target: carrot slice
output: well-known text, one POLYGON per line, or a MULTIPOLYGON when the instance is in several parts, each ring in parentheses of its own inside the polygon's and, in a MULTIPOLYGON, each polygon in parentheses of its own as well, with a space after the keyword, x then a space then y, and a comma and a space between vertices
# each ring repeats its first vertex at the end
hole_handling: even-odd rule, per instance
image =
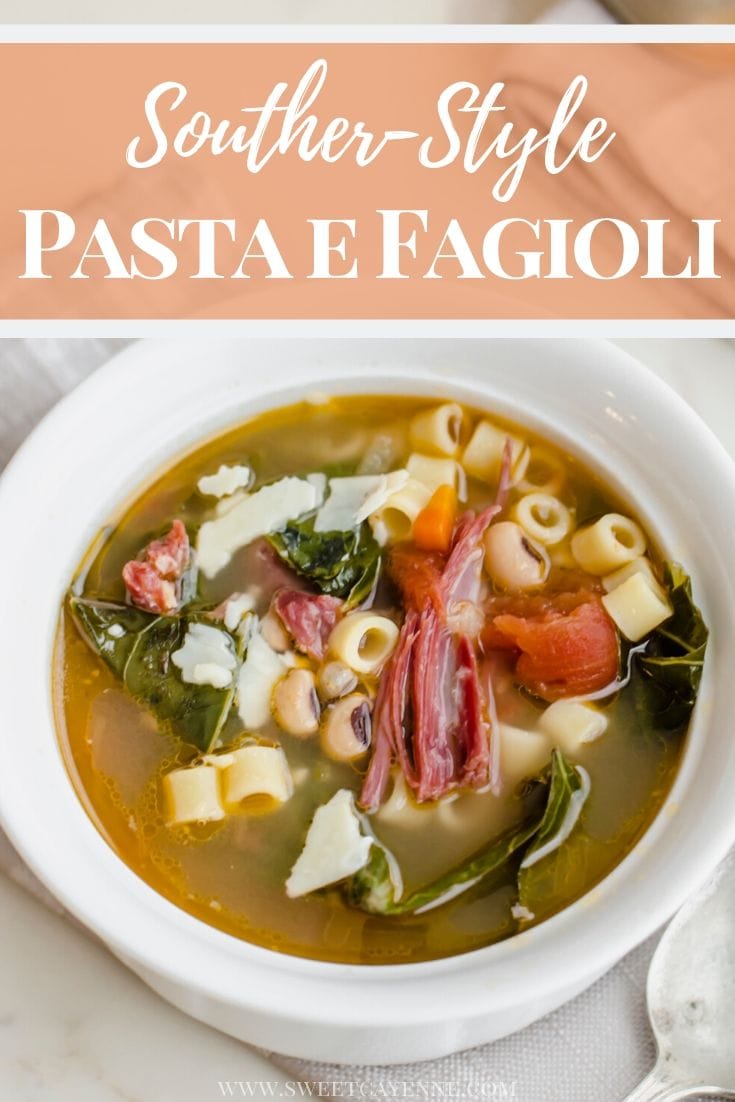
POLYGON ((413 538, 419 550, 447 553, 450 548, 457 514, 457 494, 450 484, 443 484, 438 487, 425 507, 416 517, 413 527, 413 538))

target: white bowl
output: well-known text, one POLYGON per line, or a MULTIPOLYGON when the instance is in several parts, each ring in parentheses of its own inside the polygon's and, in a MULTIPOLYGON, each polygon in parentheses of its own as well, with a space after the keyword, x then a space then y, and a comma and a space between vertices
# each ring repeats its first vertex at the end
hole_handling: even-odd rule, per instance
POLYGON ((244 1040, 282 1053, 341 1062, 389 1062, 430 1058, 501 1037, 526 1025, 579 992, 667 919, 718 863, 735 838, 735 740, 732 736, 735 656, 735 473, 728 456, 690 409, 650 372, 602 341, 241 340, 226 342, 142 342, 125 351, 57 407, 23 447, 0 483, 3 597, 0 649, 1 749, 0 820, 23 857, 58 898, 156 991, 193 1016, 244 1040), (686 564, 712 632, 703 684, 682 767, 658 818, 627 858, 593 891, 540 926, 493 946, 439 961, 395 966, 348 966, 297 959, 241 942, 179 910, 135 875, 107 846, 84 811, 67 777, 54 732, 50 692, 50 659, 59 605, 75 565, 103 522, 149 475, 201 438, 270 406, 284 404, 315 390, 453 395, 532 425, 583 456, 633 501, 670 556, 686 564))

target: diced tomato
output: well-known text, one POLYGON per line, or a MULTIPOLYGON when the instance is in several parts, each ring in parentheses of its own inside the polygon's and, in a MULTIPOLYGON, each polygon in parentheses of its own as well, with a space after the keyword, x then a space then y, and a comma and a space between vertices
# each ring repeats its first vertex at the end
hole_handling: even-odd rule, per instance
POLYGON ((420 612, 431 603, 439 612, 443 606, 440 590, 442 572, 447 559, 443 554, 433 551, 422 551, 411 542, 394 544, 387 552, 387 573, 400 592, 405 608, 420 612))
POLYGON ((594 692, 610 684, 618 676, 619 644, 616 628, 604 608, 598 594, 585 590, 575 594, 563 594, 547 598, 514 598, 517 604, 525 603, 525 611, 501 611, 493 616, 483 631, 482 644, 485 649, 517 649, 519 655, 515 668, 516 679, 537 696, 549 701, 594 692))
POLYGON ((502 632, 495 625, 494 620, 488 620, 482 630, 480 636, 480 642, 483 652, 487 653, 495 651, 505 651, 518 652, 519 648, 513 637, 502 632))
POLYGON ((489 623, 502 613, 525 618, 540 616, 549 611, 570 612, 582 604, 595 599, 602 592, 599 580, 581 572, 564 570, 551 575, 542 593, 527 593, 495 594, 487 598, 484 607, 489 623))
POLYGON ((591 591, 585 588, 578 588, 574 591, 564 591, 551 593, 547 590, 544 594, 517 593, 490 596, 485 603, 484 610, 487 618, 480 637, 483 651, 518 651, 519 647, 512 636, 501 631, 496 625, 495 620, 503 614, 527 620, 540 618, 549 612, 566 613, 570 612, 592 598, 591 591))

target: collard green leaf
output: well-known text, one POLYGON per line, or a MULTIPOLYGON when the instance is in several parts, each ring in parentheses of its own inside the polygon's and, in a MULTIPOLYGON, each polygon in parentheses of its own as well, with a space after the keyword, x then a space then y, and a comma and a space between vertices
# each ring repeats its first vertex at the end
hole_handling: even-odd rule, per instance
MULTIPOLYGON (((520 858, 524 863, 533 852, 542 855, 537 859, 543 860, 545 854, 564 842, 575 826, 589 789, 586 774, 582 774, 556 749, 552 755, 551 767, 535 788, 544 799, 540 807, 527 816, 523 823, 503 833, 460 865, 424 887, 403 898, 395 899, 395 878, 391 873, 391 859, 377 840, 372 849, 368 864, 352 876, 345 886, 347 898, 354 905, 372 914, 396 915, 420 912, 446 903, 483 881, 492 878, 515 877, 520 858)), ((522 892, 524 872, 519 877, 522 892)))
POLYGON ((576 825, 589 793, 589 779, 587 774, 569 762, 560 750, 554 749, 552 753, 548 794, 544 813, 531 842, 523 856, 518 877, 518 888, 519 902, 532 912, 536 869, 567 840, 576 825))
POLYGON ((507 872, 513 861, 534 836, 538 828, 538 819, 534 816, 518 827, 505 832, 463 864, 398 903, 393 913, 411 913, 447 902, 489 877, 507 872))
POLYGON ((132 606, 107 602, 87 600, 70 596, 69 605, 73 619, 82 636, 118 677, 122 678, 127 660, 138 636, 151 622, 152 615, 132 606))
MULTIPOLYGON (((69 599, 72 615, 82 636, 118 677, 133 698, 150 709, 159 719, 170 724, 176 734, 202 751, 208 751, 215 743, 229 714, 233 700, 235 680, 224 690, 208 685, 196 685, 183 680, 180 671, 171 660, 171 655, 182 646, 190 624, 201 621, 201 617, 185 613, 173 616, 155 616, 128 606, 73 598, 69 599)), ((232 649, 236 653, 236 643, 230 636, 232 649)))
POLYGON ((708 630, 699 610, 693 601, 690 578, 677 563, 665 563, 664 580, 674 610, 672 616, 652 633, 645 651, 634 657, 634 683, 636 706, 648 725, 655 729, 673 732, 681 730, 687 723, 695 703, 702 674, 708 636, 708 630))
POLYGON ((394 880, 391 874, 390 860, 384 847, 376 842, 371 849, 368 863, 346 882, 345 891, 348 901, 361 909, 374 914, 395 914, 400 912, 395 909, 398 905, 395 900, 396 890, 394 880))
POLYGON ((323 593, 344 599, 349 608, 359 604, 369 595, 376 583, 380 568, 380 548, 366 523, 354 531, 317 533, 313 531, 314 518, 299 522, 293 521, 283 530, 268 537, 280 557, 298 573, 309 580, 323 593))
MULTIPOLYGON (((189 625, 197 620, 193 617, 185 615, 174 618, 168 617, 157 617, 150 626, 139 634, 125 666, 124 679, 126 687, 133 697, 148 704, 160 719, 168 721, 181 736, 201 750, 208 750, 214 745, 230 710, 234 693, 235 678, 227 689, 219 689, 209 685, 195 685, 182 679, 181 672, 171 661, 171 655, 183 645, 189 625)), ((230 647, 235 654, 234 641, 230 647)))
POLYGON ((352 876, 347 886, 347 896, 351 903, 370 913, 388 915, 408 914, 438 906, 449 901, 493 874, 499 874, 508 869, 513 859, 534 835, 539 825, 539 818, 535 815, 520 826, 504 833, 461 865, 407 896, 396 900, 393 879, 390 874, 390 864, 383 847, 377 843, 373 846, 368 864, 352 876))

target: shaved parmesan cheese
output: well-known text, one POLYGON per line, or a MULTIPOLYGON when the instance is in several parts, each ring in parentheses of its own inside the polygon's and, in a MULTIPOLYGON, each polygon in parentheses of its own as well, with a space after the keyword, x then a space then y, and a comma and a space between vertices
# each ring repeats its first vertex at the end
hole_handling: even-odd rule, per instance
POLYGON ((247 491, 243 490, 239 490, 231 495, 218 499, 214 507, 214 515, 217 517, 223 516, 248 497, 247 491))
POLYGON ((329 496, 317 514, 314 526, 315 532, 340 531, 348 531, 357 527, 373 513, 382 507, 389 498, 406 484, 409 476, 405 468, 387 474, 356 476, 329 479, 329 496))
POLYGON ((224 611, 224 622, 225 626, 229 631, 234 632, 237 628, 245 614, 252 611, 255 606, 255 600, 251 593, 233 595, 226 603, 224 611))
POLYGON ((399 469, 380 476, 380 484, 366 499, 356 515, 357 523, 361 523, 373 513, 382 508, 393 495, 403 489, 409 479, 409 472, 405 469, 399 469))
POLYGON ((190 679, 193 683, 200 684, 207 684, 219 689, 227 688, 232 682, 232 672, 224 668, 216 662, 206 662, 195 665, 190 679))
POLYGON ((306 480, 315 488, 318 498, 317 505, 321 505, 325 498, 327 486, 327 476, 323 473, 317 472, 306 475, 306 480))
POLYGON ((242 722, 248 730, 257 730, 267 723, 271 715, 271 699, 276 684, 287 672, 288 666, 281 656, 271 648, 260 633, 256 631, 252 635, 248 644, 247 653, 239 674, 237 691, 238 701, 238 713, 242 722))
POLYGON ((215 474, 204 476, 198 480, 197 487, 200 493, 209 496, 222 497, 232 494, 237 490, 249 486, 253 478, 253 472, 250 467, 241 465, 230 466, 222 464, 215 474))
POLYGON ((315 519, 314 530, 318 532, 335 531, 348 531, 358 526, 357 515, 364 504, 380 485, 383 476, 354 476, 329 479, 329 495, 325 503, 319 510, 315 519))
POLYGON ((355 808, 353 795, 349 790, 341 789, 328 802, 317 809, 308 831, 303 849, 292 869, 286 884, 287 895, 291 898, 301 896, 349 877, 367 864, 373 840, 362 835, 360 821, 355 808))
POLYGON ((228 687, 232 682, 233 672, 237 665, 237 661, 230 637, 224 632, 213 626, 195 622, 189 626, 183 644, 180 649, 172 653, 171 659, 181 672, 182 681, 200 685, 208 684, 219 689, 228 687))
POLYGON ((234 553, 254 540, 284 527, 289 521, 315 509, 319 500, 316 487, 305 479, 289 476, 249 494, 225 513, 202 525, 197 536, 197 564, 205 576, 210 579, 229 564, 234 553))

